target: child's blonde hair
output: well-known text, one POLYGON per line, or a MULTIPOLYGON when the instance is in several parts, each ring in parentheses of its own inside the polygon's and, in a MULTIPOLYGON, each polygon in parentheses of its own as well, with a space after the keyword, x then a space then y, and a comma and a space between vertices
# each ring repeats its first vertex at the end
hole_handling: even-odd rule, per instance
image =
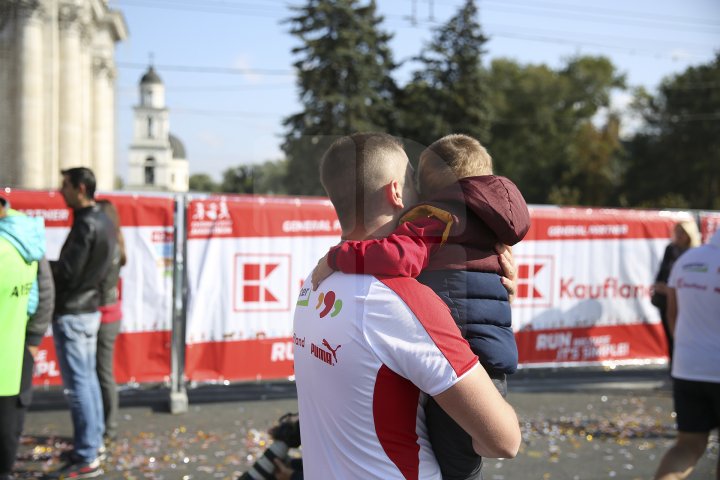
POLYGON ((492 159, 486 149, 475 139, 465 134, 452 134, 441 138, 429 146, 421 153, 418 168, 418 184, 421 195, 426 198, 462 178, 474 176, 492 175, 492 159))

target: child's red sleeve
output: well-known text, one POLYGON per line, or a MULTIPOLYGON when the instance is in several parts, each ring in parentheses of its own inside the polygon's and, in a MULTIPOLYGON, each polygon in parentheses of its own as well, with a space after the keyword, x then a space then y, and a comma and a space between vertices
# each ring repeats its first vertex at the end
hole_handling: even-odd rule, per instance
POLYGON ((447 224, 443 221, 434 217, 424 217, 403 223, 388 237, 380 239, 357 241, 346 241, 331 249, 328 255, 328 263, 331 268, 347 273, 363 273, 393 276, 416 277, 428 265, 430 256, 442 243, 447 224))

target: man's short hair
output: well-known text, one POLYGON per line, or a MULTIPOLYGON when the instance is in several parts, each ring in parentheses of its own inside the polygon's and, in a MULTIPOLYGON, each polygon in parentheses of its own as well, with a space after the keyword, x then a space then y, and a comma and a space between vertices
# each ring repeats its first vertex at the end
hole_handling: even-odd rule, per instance
POLYGON ((375 210, 381 203, 382 188, 395 179, 403 178, 408 165, 402 142, 389 134, 369 132, 371 133, 358 133, 341 137, 330 146, 323 156, 320 163, 320 181, 334 206, 343 230, 347 232, 352 231, 357 224, 365 224, 365 219, 374 220, 375 210))
POLYGON ((89 168, 83 167, 75 167, 65 170, 61 170, 61 174, 68 177, 68 179, 74 188, 79 188, 80 184, 84 184, 86 188, 85 192, 88 199, 93 199, 94 197, 96 186, 96 181, 94 173, 89 168))
POLYGON ((443 137, 432 144, 421 153, 418 172, 421 194, 426 197, 451 184, 462 178, 493 174, 492 158, 479 141, 470 136, 462 134, 452 134, 443 137))

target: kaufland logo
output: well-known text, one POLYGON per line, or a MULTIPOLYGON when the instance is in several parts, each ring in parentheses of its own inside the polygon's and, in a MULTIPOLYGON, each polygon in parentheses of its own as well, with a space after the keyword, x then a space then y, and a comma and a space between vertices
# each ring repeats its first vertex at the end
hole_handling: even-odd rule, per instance
POLYGON ((289 254, 236 254, 234 262, 234 311, 238 312, 247 311, 290 311, 290 283, 291 275, 289 254))
POLYGON ((550 306, 553 298, 552 292, 554 277, 554 256, 517 256, 517 288, 515 305, 520 306, 550 306))

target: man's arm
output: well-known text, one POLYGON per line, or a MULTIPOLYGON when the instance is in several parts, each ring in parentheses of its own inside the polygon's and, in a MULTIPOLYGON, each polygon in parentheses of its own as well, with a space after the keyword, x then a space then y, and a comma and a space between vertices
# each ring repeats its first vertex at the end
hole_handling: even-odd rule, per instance
POLYGON ((77 272, 82 270, 89 258, 94 239, 94 231, 87 222, 78 222, 74 227, 73 237, 68 245, 64 247, 60 257, 57 261, 51 262, 51 264, 55 285, 64 290, 73 288, 80 279, 77 272))
POLYGON ((412 279, 402 278, 380 279, 394 294, 389 296, 379 287, 373 293, 372 307, 366 308, 363 327, 367 341, 377 356, 390 370, 407 379, 423 391, 433 396, 438 403, 473 439, 475 448, 481 456, 510 458, 516 456, 520 441, 520 431, 517 417, 512 408, 502 397, 470 349, 468 342, 462 338, 446 304, 427 287, 412 279))
POLYGON ((26 343, 33 354, 37 351, 37 347, 41 342, 51 320, 53 315, 55 299, 55 288, 49 263, 44 256, 38 263, 38 270, 37 279, 39 290, 39 298, 37 310, 30 318, 26 327, 26 343))
POLYGON ((517 416, 512 407, 502 397, 483 368, 477 367, 470 371, 457 383, 445 391, 433 397, 437 402, 473 439, 473 447, 478 455, 491 458, 512 458, 516 456, 521 442, 521 434, 517 416))

